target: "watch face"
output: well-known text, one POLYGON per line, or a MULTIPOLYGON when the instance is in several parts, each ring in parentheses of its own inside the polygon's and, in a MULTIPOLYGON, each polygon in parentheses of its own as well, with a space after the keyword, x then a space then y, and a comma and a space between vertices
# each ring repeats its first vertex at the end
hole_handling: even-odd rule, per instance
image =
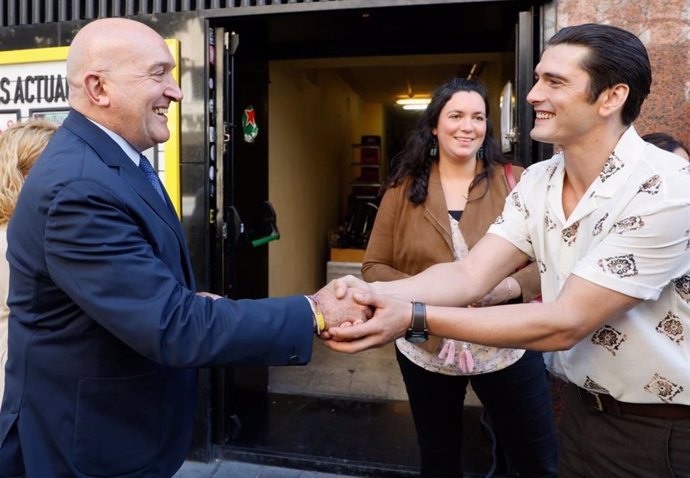
POLYGON ((405 336, 405 339, 409 342, 415 344, 425 343, 428 339, 428 334, 425 332, 408 331, 405 336))

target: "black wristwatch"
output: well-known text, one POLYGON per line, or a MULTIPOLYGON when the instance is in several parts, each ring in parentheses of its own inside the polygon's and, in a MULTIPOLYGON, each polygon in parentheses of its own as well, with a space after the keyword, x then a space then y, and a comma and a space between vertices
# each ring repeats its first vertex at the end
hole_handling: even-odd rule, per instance
POLYGON ((412 302, 413 309, 412 312, 412 316, 410 326, 406 332, 405 338, 409 343, 418 344, 428 341, 428 332, 426 316, 426 308, 424 303, 418 302, 412 302))

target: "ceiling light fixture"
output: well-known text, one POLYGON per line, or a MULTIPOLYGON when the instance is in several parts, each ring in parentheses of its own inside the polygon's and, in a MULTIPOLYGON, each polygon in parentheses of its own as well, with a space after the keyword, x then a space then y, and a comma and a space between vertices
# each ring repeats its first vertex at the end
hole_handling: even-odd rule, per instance
POLYGON ((424 103, 419 103, 421 104, 406 104, 401 107, 405 110, 424 110, 427 108, 428 104, 424 103))
POLYGON ((417 98, 401 98, 397 100, 396 99, 396 104, 401 105, 422 105, 425 107, 430 103, 431 99, 429 98, 424 98, 421 97, 417 98))
POLYGON ((401 106, 405 110, 425 110, 432 99, 428 98, 418 97, 409 97, 407 98, 401 98, 396 100, 396 104, 401 106))

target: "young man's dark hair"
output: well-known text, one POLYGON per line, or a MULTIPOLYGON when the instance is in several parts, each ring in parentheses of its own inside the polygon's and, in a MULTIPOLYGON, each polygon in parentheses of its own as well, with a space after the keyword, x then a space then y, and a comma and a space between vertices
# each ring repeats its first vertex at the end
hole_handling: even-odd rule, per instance
POLYGON ((630 32, 610 25, 584 24, 562 28, 549 40, 548 46, 563 44, 582 46, 590 50, 581 67, 590 76, 589 99, 592 104, 604 90, 618 84, 628 84, 629 94, 622 111, 622 119, 625 125, 629 125, 638 117, 642 104, 649 93, 652 79, 651 66, 646 50, 639 38, 630 32))

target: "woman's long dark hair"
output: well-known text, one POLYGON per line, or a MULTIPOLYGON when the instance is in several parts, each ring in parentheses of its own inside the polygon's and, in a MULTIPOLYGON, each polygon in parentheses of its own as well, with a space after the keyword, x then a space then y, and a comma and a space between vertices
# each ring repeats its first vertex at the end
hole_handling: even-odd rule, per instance
POLYGON ((653 144, 660 148, 665 150, 669 152, 674 152, 678 148, 682 148, 690 154, 690 150, 682 143, 677 139, 667 133, 659 132, 649 133, 641 137, 645 141, 653 144))
POLYGON ((501 153, 499 146, 493 137, 493 128, 489 118, 489 109, 488 94, 485 86, 477 81, 456 77, 449 80, 434 92, 431 102, 420 118, 416 126, 407 139, 405 148, 393 158, 392 171, 385 185, 385 189, 399 185, 407 176, 412 177, 412 181, 407 190, 407 197, 413 204, 420 204, 425 201, 428 193, 428 182, 432 163, 439 158, 430 156, 430 151, 435 140, 435 136, 431 133, 437 126, 439 117, 442 109, 455 93, 462 91, 478 93, 484 101, 487 120, 487 128, 485 138, 483 142, 483 157, 476 158, 484 163, 484 170, 474 178, 470 186, 470 190, 483 179, 487 179, 486 195, 491 177, 490 172, 497 164, 504 164, 508 162, 501 153))

